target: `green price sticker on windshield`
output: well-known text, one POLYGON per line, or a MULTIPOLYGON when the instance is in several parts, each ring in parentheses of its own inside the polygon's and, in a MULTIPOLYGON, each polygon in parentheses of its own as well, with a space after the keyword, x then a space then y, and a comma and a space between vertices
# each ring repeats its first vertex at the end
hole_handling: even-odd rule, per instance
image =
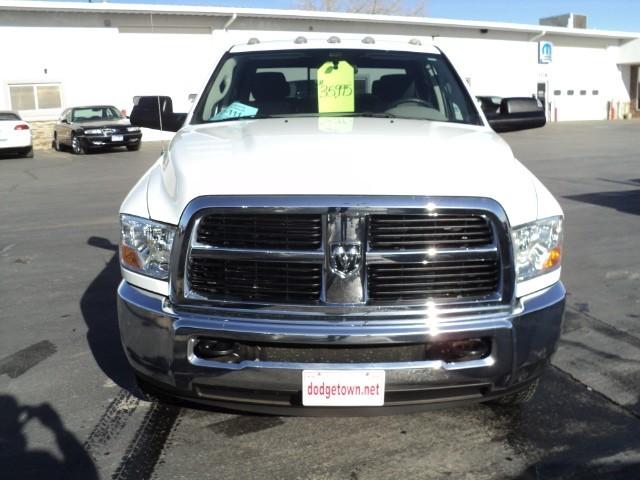
POLYGON ((354 69, 347 61, 326 61, 318 70, 317 77, 318 99, 318 112, 323 113, 346 112, 350 113, 354 112, 354 95, 355 91, 354 84, 354 69))

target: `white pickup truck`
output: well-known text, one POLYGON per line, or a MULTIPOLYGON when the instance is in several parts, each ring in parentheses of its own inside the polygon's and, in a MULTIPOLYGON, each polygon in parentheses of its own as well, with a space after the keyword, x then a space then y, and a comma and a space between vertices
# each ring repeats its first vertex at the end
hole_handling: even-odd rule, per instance
POLYGON ((123 345, 143 391, 244 410, 307 415, 380 413, 478 401, 514 404, 530 399, 559 339, 566 292, 560 280, 563 212, 551 194, 514 156, 507 144, 495 132, 544 126, 546 115, 535 98, 504 98, 496 115, 486 118, 445 55, 437 47, 414 40, 407 42, 333 36, 327 39, 293 38, 289 41, 261 42, 255 38, 226 52, 188 114, 174 113, 169 97, 139 97, 131 116, 132 125, 177 131, 167 150, 136 184, 121 206, 119 321, 123 345))

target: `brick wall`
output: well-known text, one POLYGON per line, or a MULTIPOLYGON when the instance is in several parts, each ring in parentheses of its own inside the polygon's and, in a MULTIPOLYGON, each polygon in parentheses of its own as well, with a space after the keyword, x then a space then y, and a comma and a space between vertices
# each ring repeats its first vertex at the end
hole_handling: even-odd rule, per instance
POLYGON ((29 124, 31 125, 33 142, 33 146, 35 150, 41 150, 50 149, 52 145, 53 135, 53 128, 56 121, 30 121, 29 124))

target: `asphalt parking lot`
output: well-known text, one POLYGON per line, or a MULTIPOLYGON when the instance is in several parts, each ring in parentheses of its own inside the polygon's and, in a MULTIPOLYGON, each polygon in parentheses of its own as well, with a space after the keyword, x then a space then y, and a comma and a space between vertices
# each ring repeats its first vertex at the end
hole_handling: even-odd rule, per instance
POLYGON ((519 159, 551 189, 566 210, 566 233, 563 277, 568 291, 568 309, 559 350, 536 398, 523 408, 501 409, 484 405, 386 417, 308 418, 237 415, 187 407, 149 403, 139 399, 120 344, 116 316, 115 293, 120 277, 117 258, 118 207, 128 190, 158 156, 160 145, 145 143, 139 152, 118 151, 82 156, 50 151, 37 152, 34 159, 0 159, 0 478, 155 479, 243 479, 247 478, 373 479, 404 478, 437 479, 471 479, 640 478, 640 253, 640 121, 552 124, 542 129, 504 135, 519 159))

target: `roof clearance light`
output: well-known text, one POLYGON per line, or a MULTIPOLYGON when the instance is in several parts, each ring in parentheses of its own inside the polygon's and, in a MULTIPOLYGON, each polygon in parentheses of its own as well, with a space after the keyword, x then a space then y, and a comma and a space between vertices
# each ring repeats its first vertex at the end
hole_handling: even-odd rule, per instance
POLYGON ((337 44, 341 42, 340 38, 336 36, 332 36, 328 38, 327 42, 331 44, 337 44))
POLYGON ((421 46, 422 44, 420 40, 416 38, 412 38, 409 42, 409 44, 417 46, 421 46))
POLYGON ((375 44, 375 42, 374 38, 370 36, 367 36, 363 38, 362 41, 363 44, 375 44))
POLYGON ((305 44, 307 43, 307 39, 306 38, 302 36, 298 36, 294 41, 295 44, 305 44))

